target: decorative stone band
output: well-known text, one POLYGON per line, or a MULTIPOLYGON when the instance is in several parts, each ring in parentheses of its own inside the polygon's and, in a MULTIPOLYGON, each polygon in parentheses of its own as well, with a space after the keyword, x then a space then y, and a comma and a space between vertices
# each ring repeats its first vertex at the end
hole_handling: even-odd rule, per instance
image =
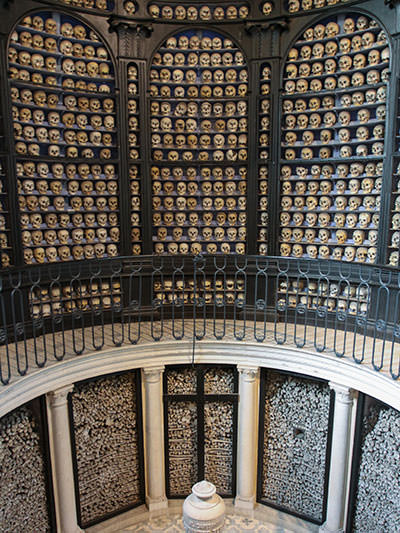
POLYGON ((183 520, 184 527, 186 533, 218 533, 222 532, 225 520, 224 516, 215 520, 203 521, 192 519, 186 516, 185 516, 183 520))

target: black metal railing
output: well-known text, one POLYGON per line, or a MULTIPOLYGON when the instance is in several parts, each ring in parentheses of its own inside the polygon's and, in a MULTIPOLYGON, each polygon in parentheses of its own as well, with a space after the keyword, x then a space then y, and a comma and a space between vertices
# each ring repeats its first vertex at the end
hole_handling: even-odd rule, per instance
POLYGON ((400 339, 400 272, 394 268, 364 264, 258 256, 201 256, 149 256, 50 264, 9 270, 2 272, 0 286, 0 378, 3 385, 35 368, 76 355, 113 346, 136 344, 144 340, 160 341, 168 338, 177 340, 206 339, 266 342, 312 349, 367 364, 376 371, 384 371, 397 381, 400 375, 399 343, 400 339))

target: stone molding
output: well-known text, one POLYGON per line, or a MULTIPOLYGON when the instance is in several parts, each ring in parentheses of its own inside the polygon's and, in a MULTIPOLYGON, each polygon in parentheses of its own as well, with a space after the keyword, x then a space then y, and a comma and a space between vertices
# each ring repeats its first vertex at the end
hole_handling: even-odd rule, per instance
MULTIPOLYGON (((208 364, 212 363, 244 365, 289 371, 323 379, 360 391, 378 399, 400 411, 399 383, 386 376, 348 359, 341 359, 325 354, 299 349, 254 343, 214 341, 197 341, 195 364, 208 364)), ((159 367, 166 365, 191 364, 192 342, 168 341, 161 344, 150 343, 101 351, 78 357, 43 368, 5 387, 0 388, 0 416, 39 396, 82 380, 115 372, 159 367)))

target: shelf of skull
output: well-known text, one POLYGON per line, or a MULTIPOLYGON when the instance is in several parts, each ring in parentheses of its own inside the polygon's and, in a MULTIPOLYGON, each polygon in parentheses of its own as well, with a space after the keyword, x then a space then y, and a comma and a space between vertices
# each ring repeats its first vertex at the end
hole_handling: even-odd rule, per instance
POLYGON ((366 284, 353 285, 344 280, 338 281, 313 280, 294 278, 286 278, 279 281, 278 290, 278 299, 277 310, 284 313, 288 309, 296 309, 301 313, 306 309, 311 309, 320 311, 324 309, 331 312, 335 311, 339 312, 346 311, 351 315, 366 316, 371 302, 371 293, 366 284))
POLYGON ((267 232, 269 214, 268 213, 268 169, 267 162, 270 157, 269 147, 270 145, 270 116, 271 106, 270 95, 271 87, 270 83, 271 77, 271 69, 269 64, 266 63, 261 66, 260 80, 259 124, 258 143, 259 148, 258 157, 259 161, 258 170, 258 233, 257 237, 258 245, 258 253, 261 255, 268 255, 267 239, 268 241, 267 232))
POLYGON ((0 157, 0 252, 1 266, 4 268, 11 266, 12 262, 12 252, 10 240, 10 236, 11 228, 10 230, 9 211, 8 205, 9 199, 6 190, 6 175, 5 158, 0 157))
POLYGON ((96 33, 73 17, 58 13, 45 11, 25 18, 12 32, 8 53, 10 85, 15 142, 15 154, 22 243, 26 264, 110 257, 118 255, 120 238, 119 221, 118 153, 114 72, 109 53, 96 33))
POLYGON ((154 250, 155 254, 200 253, 245 253, 246 232, 247 144, 247 96, 248 74, 242 53, 232 41, 214 32, 203 30, 187 30, 167 39, 153 58, 150 74, 152 167, 151 171, 153 187, 153 234, 154 250))
POLYGON ((382 180, 386 108, 386 87, 389 77, 389 51, 386 34, 375 19, 356 13, 348 13, 323 20, 306 29, 301 37, 289 51, 284 74, 284 89, 282 103, 281 213, 280 254, 286 256, 331 259, 374 263, 376 259, 382 180))

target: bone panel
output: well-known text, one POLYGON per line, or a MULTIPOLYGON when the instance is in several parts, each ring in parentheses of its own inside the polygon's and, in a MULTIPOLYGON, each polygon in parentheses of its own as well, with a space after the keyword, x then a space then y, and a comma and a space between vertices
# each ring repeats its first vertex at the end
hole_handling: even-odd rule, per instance
POLYGON ((323 516, 326 451, 330 402, 330 393, 328 385, 301 378, 284 375, 268 371, 263 399, 264 419, 261 482, 261 502, 270 503, 291 512, 301 514, 321 523, 323 516))
POLYGON ((0 496, 2 503, 0 511, 0 530, 4 533, 26 532, 49 533, 51 529, 48 508, 44 461, 37 423, 30 408, 26 404, 0 419, 0 496))
POLYGON ((82 523, 84 527, 88 524, 129 508, 142 502, 142 481, 140 475, 141 453, 139 443, 138 406, 135 373, 115 376, 97 378, 89 382, 76 384, 71 397, 75 446, 75 455, 77 466, 77 477, 80 497, 79 504, 82 523))

